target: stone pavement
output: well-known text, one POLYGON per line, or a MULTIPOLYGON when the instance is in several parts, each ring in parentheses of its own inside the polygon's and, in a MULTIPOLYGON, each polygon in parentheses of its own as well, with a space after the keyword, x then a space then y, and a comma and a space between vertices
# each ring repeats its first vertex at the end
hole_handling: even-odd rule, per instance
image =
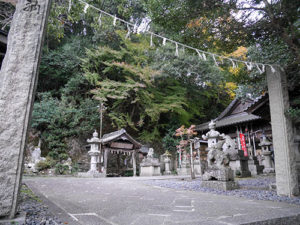
POLYGON ((296 225, 300 225, 300 207, 296 205, 267 201, 250 200, 248 199, 197 192, 170 189, 153 186, 149 186, 140 181, 145 178, 99 178, 97 179, 87 178, 57 177, 41 178, 38 177, 34 178, 24 178, 23 181, 39 196, 43 199, 56 216, 60 217, 63 222, 76 225, 80 224, 89 225, 161 225, 204 225, 257 224, 280 225, 278 224, 296 225))

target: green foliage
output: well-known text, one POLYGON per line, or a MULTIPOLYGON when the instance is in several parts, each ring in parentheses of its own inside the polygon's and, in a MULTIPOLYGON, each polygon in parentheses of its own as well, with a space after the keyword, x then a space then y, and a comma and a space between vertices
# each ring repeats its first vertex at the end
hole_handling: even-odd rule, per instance
POLYGON ((177 127, 174 126, 169 129, 168 130, 166 134, 162 140, 163 145, 164 149, 169 151, 173 154, 177 152, 177 150, 176 146, 179 145, 179 141, 180 141, 175 135, 175 131, 177 127))
POLYGON ((50 164, 46 161, 39 161, 36 165, 36 169, 39 171, 41 171, 51 168, 50 164))
POLYGON ((52 168, 55 166, 56 162, 54 159, 48 156, 47 155, 46 160, 42 161, 39 161, 36 165, 37 170, 40 171, 41 171, 52 168))
POLYGON ((113 126, 119 128, 124 127, 128 127, 136 131, 140 131, 140 139, 147 141, 153 141, 160 137, 159 129, 161 124, 159 122, 163 114, 180 114, 185 111, 184 106, 186 105, 185 98, 186 89, 181 86, 179 82, 172 78, 165 78, 161 79, 160 73, 146 66, 147 59, 143 53, 146 49, 144 40, 133 42, 129 42, 123 38, 120 34, 124 44, 119 51, 114 50, 107 47, 99 47, 93 50, 87 50, 87 58, 82 59, 82 64, 87 80, 96 87, 92 91, 96 99, 107 103, 108 110, 108 114, 113 126))
POLYGON ((64 165, 59 163, 57 165, 56 163, 55 169, 55 173, 60 175, 64 175, 68 173, 69 168, 68 165, 64 165))

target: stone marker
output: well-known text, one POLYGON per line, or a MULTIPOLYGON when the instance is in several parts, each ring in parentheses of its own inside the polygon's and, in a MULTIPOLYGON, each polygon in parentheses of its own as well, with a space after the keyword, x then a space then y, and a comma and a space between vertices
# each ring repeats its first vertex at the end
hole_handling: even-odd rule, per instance
POLYGON ((287 87, 287 81, 286 74, 279 67, 274 65, 275 71, 272 71, 270 67, 266 68, 269 97, 270 105, 271 121, 275 159, 276 182, 278 195, 286 195, 288 196, 299 195, 299 190, 297 173, 296 166, 296 155, 295 150, 297 150, 293 148, 293 132, 292 123, 289 118, 286 117, 285 114, 289 107, 289 99, 287 87))
POLYGON ((28 125, 30 120, 33 101, 37 81, 37 77, 43 39, 45 31, 45 27, 50 7, 50 0, 20 0, 17 5, 8 38, 8 43, 6 55, 3 62, 0 74, 0 217, 7 216, 11 218, 15 216, 17 209, 17 203, 21 182, 23 166, 24 154, 28 125))
POLYGON ((142 161, 140 165, 140 171, 141 169, 140 176, 159 176, 161 175, 160 168, 160 163, 158 159, 156 158, 154 158, 154 152, 153 148, 149 148, 149 151, 147 155, 142 161))

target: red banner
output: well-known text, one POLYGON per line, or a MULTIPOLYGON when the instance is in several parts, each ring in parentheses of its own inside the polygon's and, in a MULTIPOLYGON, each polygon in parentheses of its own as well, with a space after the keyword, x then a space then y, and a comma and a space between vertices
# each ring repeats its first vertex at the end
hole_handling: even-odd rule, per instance
POLYGON ((244 152, 244 156, 247 157, 248 156, 247 147, 246 149, 245 135, 241 133, 239 134, 240 138, 240 141, 242 149, 244 152))

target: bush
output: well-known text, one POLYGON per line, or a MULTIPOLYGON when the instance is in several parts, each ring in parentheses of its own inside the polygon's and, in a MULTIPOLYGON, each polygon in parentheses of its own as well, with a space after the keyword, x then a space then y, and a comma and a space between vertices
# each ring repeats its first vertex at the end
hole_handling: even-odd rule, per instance
POLYGON ((46 160, 42 161, 39 161, 36 165, 36 169, 39 171, 41 171, 51 168, 51 167, 50 163, 46 160))
POLYGON ((60 163, 58 163, 57 165, 56 163, 55 169, 55 173, 57 174, 64 175, 62 174, 67 174, 67 173, 69 169, 68 165, 64 165, 60 163))
POLYGON ((72 173, 77 173, 79 169, 79 165, 76 163, 72 164, 72 166, 71 173, 74 174, 72 173))

